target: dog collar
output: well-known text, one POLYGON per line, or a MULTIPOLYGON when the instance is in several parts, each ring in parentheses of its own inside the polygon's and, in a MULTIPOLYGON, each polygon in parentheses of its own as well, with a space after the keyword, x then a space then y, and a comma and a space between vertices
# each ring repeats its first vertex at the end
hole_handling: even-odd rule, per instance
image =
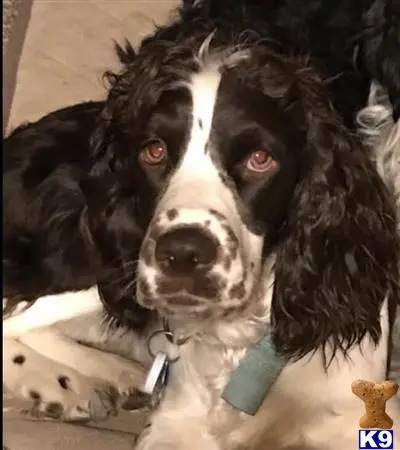
POLYGON ((249 346, 244 357, 240 362, 238 366, 233 372, 229 381, 222 394, 222 398, 232 406, 250 415, 255 415, 280 373, 287 363, 287 359, 277 354, 272 338, 270 330, 268 330, 262 338, 255 344, 249 346))

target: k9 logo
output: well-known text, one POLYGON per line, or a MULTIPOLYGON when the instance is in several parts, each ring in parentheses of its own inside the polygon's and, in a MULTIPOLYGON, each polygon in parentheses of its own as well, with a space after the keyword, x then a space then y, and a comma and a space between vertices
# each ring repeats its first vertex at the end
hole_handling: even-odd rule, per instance
POLYGON ((394 441, 393 430, 379 430, 365 429, 363 430, 359 430, 358 442, 358 446, 359 450, 380 449, 394 450, 393 443, 394 441))

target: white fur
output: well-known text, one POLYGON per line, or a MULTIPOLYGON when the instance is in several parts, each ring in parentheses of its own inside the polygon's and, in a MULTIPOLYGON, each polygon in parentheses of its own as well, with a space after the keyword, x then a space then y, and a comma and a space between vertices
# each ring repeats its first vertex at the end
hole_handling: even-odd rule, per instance
MULTIPOLYGON (((102 305, 98 293, 97 287, 93 287, 89 290, 74 292, 68 292, 55 295, 50 295, 42 297, 31 306, 20 313, 13 315, 3 322, 3 336, 11 337, 12 336, 19 336, 32 329, 42 327, 83 315, 93 312, 102 312, 102 305)), ((3 304, 7 301, 3 298, 3 304)))
MULTIPOLYGON (((3 386, 16 397, 32 402, 34 395, 39 394, 41 402, 35 401, 31 412, 35 414, 45 414, 48 405, 58 403, 62 405, 63 411, 61 419, 76 421, 100 420, 106 418, 114 409, 109 393, 111 388, 106 382, 97 377, 88 377, 79 371, 84 360, 80 360, 78 364, 72 364, 77 361, 71 360, 69 364, 64 364, 60 361, 52 359, 42 355, 41 351, 49 346, 48 338, 54 343, 52 333, 38 333, 39 347, 35 349, 22 343, 18 339, 8 338, 3 339, 3 386), (58 381, 60 376, 68 378, 68 389, 63 389, 58 381), (17 355, 25 357, 24 365, 19 365, 12 362, 17 355)), ((70 346, 67 354, 80 347, 78 343, 74 342, 70 346)), ((23 337, 25 341, 29 342, 29 333, 23 337)), ((102 367, 102 354, 98 362, 102 367)))
MULTIPOLYGON (((385 379, 386 371, 388 328, 387 303, 383 306, 381 323, 383 332, 379 345, 375 348, 369 338, 365 339, 360 347, 356 346, 352 349, 347 360, 341 355, 336 356, 327 373, 323 371, 322 357, 320 351, 285 368, 256 416, 252 417, 239 412, 221 400, 220 396, 233 368, 237 366, 249 343, 259 339, 268 322, 273 280, 265 282, 270 287, 260 299, 264 314, 258 317, 250 316, 230 324, 214 324, 194 336, 181 350, 181 358, 172 368, 166 398, 151 420, 152 426, 144 431, 137 450, 170 449, 181 450, 189 448, 202 449, 283 449, 293 445, 300 449, 335 449, 352 450, 356 448, 358 423, 363 411, 363 403, 351 392, 351 382, 359 378, 380 381, 385 379)), ((399 408, 393 400, 387 407, 395 421, 400 421, 399 408)), ((187 324, 174 324, 179 329, 183 328, 187 331, 187 324)), ((265 277, 271 277, 271 272, 266 271, 265 277)))

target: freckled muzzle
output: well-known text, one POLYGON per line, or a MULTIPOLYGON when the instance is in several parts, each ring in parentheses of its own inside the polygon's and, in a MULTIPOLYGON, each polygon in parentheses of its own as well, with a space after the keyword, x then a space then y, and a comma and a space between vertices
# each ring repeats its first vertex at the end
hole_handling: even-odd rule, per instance
POLYGON ((239 241, 223 215, 213 210, 183 208, 166 210, 157 216, 150 227, 142 246, 138 267, 138 301, 146 307, 155 308, 169 314, 183 308, 186 314, 191 312, 202 315, 210 314, 210 303, 215 306, 220 303, 229 284, 230 272, 236 272, 242 276, 242 270, 238 270, 239 250, 239 241))

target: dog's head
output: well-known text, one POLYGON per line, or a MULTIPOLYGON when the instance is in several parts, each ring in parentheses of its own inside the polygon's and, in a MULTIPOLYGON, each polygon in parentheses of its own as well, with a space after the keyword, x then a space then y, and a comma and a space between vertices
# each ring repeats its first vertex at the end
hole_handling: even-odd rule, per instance
POLYGON ((379 311, 383 298, 393 287, 396 261, 395 223, 388 193, 358 141, 341 125, 324 96, 322 83, 305 61, 283 59, 263 47, 243 48, 234 52, 208 49, 205 43, 198 52, 193 45, 174 45, 160 41, 147 44, 120 75, 115 75, 101 126, 94 138, 95 163, 92 176, 99 180, 113 179, 107 194, 106 208, 92 222, 93 234, 105 259, 119 269, 105 303, 115 312, 122 313, 118 302, 124 296, 124 309, 133 309, 125 303, 127 298, 170 318, 210 321, 254 313, 268 290, 264 267, 275 257, 275 282, 271 313, 278 347, 291 354, 304 354, 332 339, 336 346, 344 347, 370 332, 376 339, 379 334, 379 311))

